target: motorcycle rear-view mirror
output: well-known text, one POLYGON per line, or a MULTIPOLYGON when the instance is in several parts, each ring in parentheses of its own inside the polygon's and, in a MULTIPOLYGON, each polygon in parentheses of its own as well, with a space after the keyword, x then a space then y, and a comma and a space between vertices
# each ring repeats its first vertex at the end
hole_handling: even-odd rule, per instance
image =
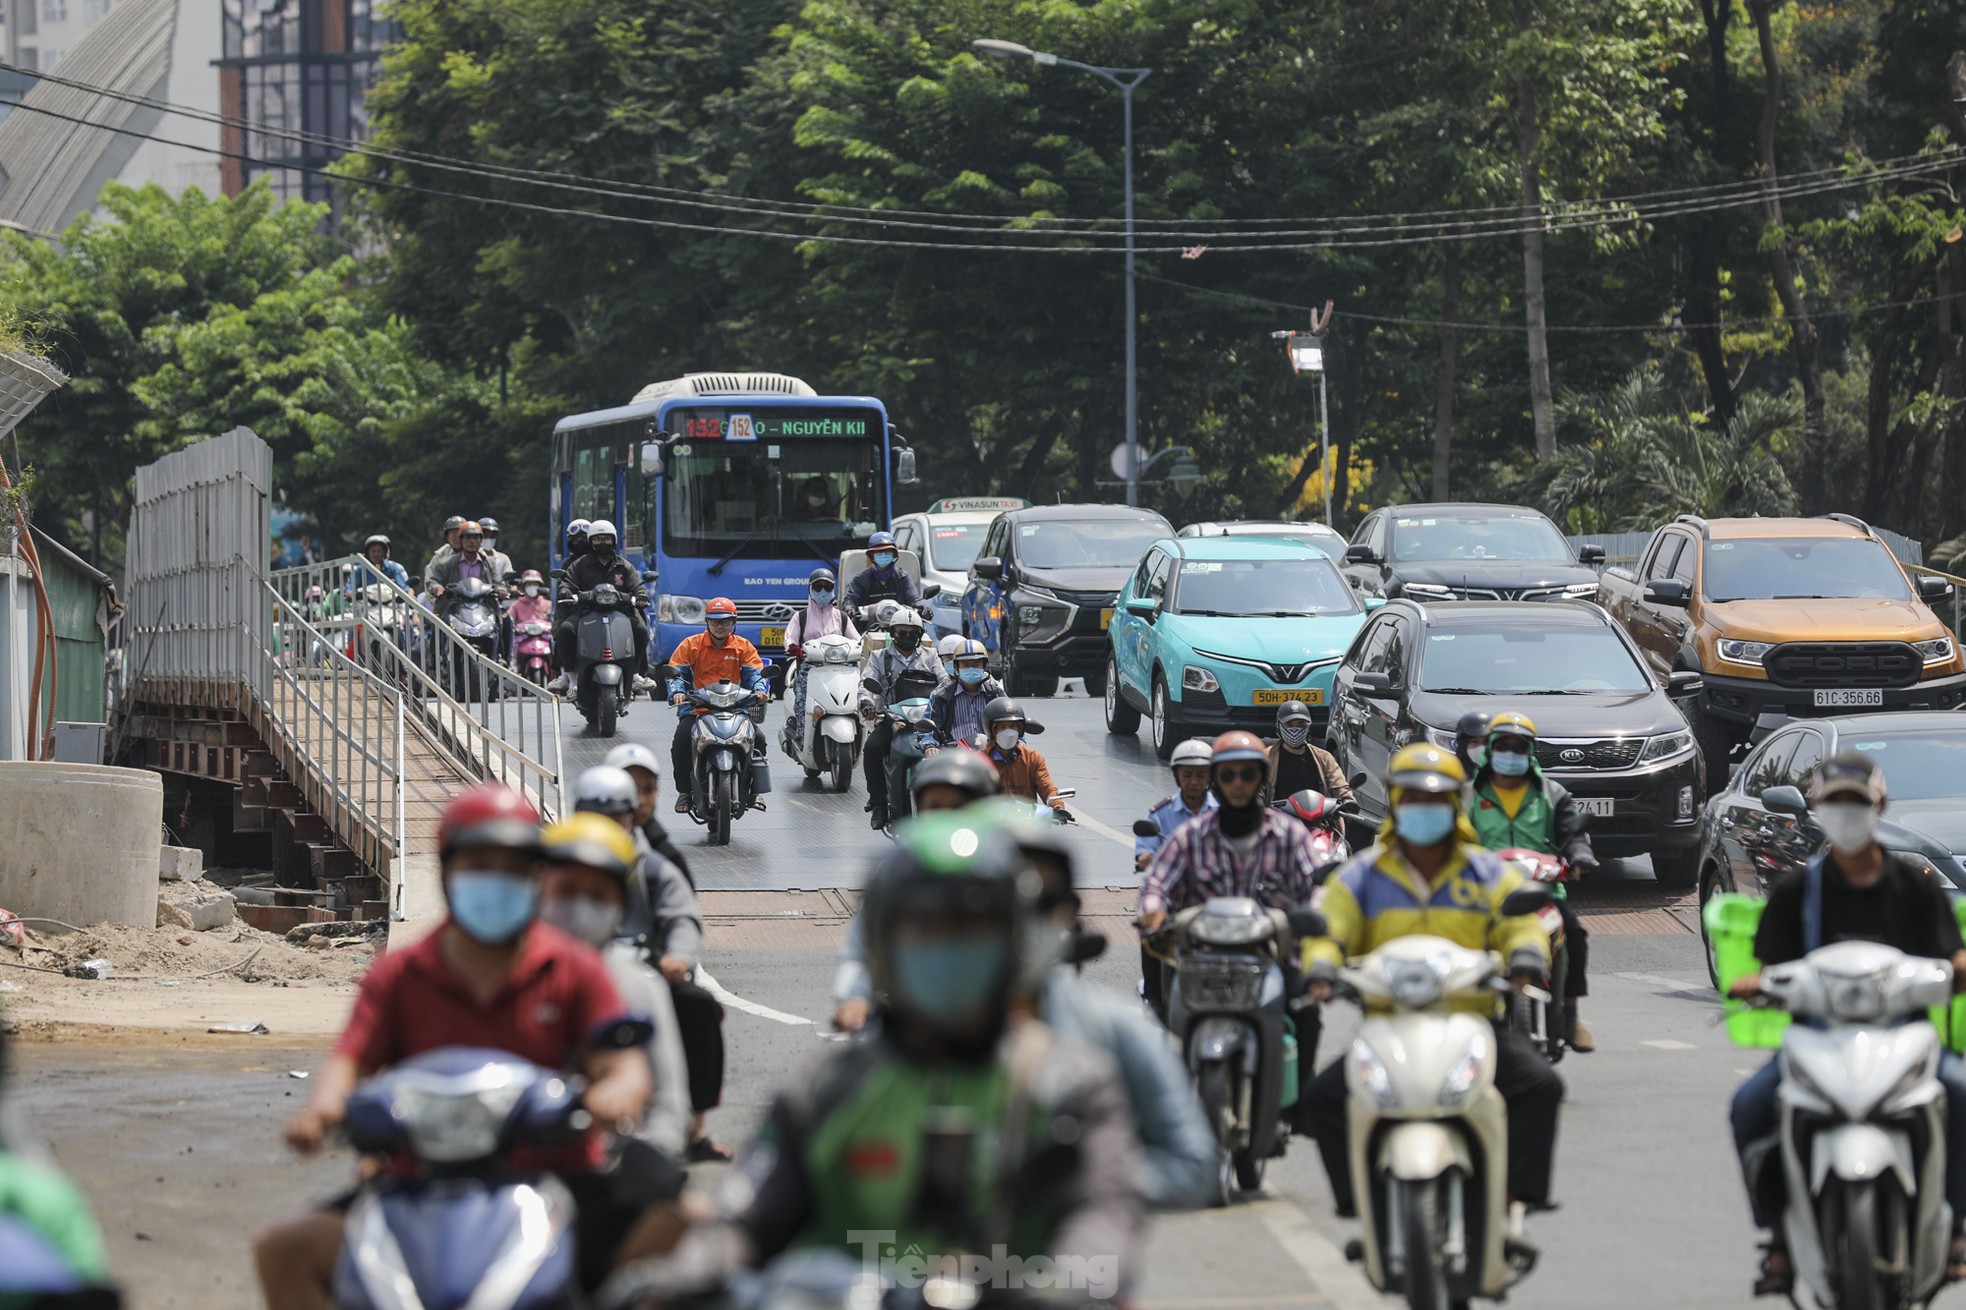
POLYGON ((942 588, 939 583, 932 582, 922 585, 921 594, 924 599, 933 599, 941 594, 942 588))
POLYGON ((1080 965, 1096 960, 1104 954, 1108 945, 1108 939, 1097 932, 1081 930, 1074 934, 1067 947, 1067 964, 1080 965))
POLYGON ((1328 925, 1323 915, 1316 910, 1306 906, 1291 907, 1286 913, 1286 919, 1293 933, 1300 938, 1321 937, 1327 934, 1328 925))
POLYGON ((1504 898, 1499 910, 1503 917, 1516 917, 1535 913, 1551 901, 1552 896, 1547 884, 1534 884, 1519 888, 1504 898))
POLYGON ((871 677, 863 678, 862 685, 863 689, 873 693, 878 694, 882 691, 882 687, 879 681, 871 677))
POLYGON ((641 573, 641 581, 645 584, 655 584, 659 579, 659 573, 652 570, 646 570, 641 573))
POLYGON ((1361 771, 1351 776, 1348 780, 1348 786, 1355 789, 1364 785, 1368 780, 1368 773, 1361 771))
POLYGON ((1042 735, 1046 730, 1045 725, 1038 721, 1026 719, 1023 730, 1026 736, 1042 735))
POLYGON ((1160 835, 1158 826, 1151 820, 1143 818, 1135 821, 1132 826, 1133 835, 1146 838, 1152 838, 1160 835))

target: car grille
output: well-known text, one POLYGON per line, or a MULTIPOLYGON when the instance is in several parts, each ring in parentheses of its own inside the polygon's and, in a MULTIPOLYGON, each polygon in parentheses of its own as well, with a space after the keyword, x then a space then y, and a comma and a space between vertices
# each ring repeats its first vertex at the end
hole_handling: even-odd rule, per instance
POLYGON ((784 625, 805 607, 805 598, 790 598, 786 599, 740 600, 735 601, 738 621, 744 623, 767 623, 777 625, 784 625))
POLYGON ((1907 687, 1916 684, 1922 671, 1922 659, 1911 645, 1899 642, 1841 643, 1795 643, 1778 644, 1763 660, 1770 679, 1779 685, 1800 688, 1907 687))
POLYGON ((1537 601, 1559 599, 1565 594, 1563 585, 1525 588, 1481 587, 1447 585, 1447 596, 1413 593, 1410 598, 1420 601, 1441 599, 1478 600, 1526 600, 1537 601))
POLYGON ((1612 770, 1629 768, 1636 762, 1644 746, 1644 737, 1595 740, 1539 739, 1536 744, 1537 763, 1545 770, 1612 770))
POLYGON ((1193 1013, 1225 1012, 1246 1012, 1256 1009, 1265 970, 1262 964, 1243 960, 1226 960, 1191 954, 1181 957, 1178 970, 1181 998, 1186 1008, 1193 1013))

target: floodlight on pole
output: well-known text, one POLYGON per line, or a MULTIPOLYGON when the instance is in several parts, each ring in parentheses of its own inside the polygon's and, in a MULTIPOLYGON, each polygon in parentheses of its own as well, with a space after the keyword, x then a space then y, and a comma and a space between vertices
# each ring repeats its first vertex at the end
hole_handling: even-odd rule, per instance
POLYGON ((1272 338, 1281 341, 1294 375, 1314 374, 1318 380, 1320 427, 1320 474, 1323 490, 1325 526, 1332 526, 1332 471, 1330 464, 1328 409, 1325 375, 1323 341, 1324 330, 1331 318, 1331 308, 1328 303, 1322 316, 1314 315, 1315 325, 1308 333, 1282 329, 1272 333, 1272 338))

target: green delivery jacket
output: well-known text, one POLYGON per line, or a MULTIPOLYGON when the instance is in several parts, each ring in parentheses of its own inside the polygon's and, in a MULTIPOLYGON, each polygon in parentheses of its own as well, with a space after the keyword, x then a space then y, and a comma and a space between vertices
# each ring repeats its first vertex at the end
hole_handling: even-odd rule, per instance
MULTIPOLYGON (((1146 1167, 1116 1068, 1105 1052, 1061 1039, 1033 1020, 1006 1037, 992 1060, 967 1065, 920 1063, 873 1032, 828 1059, 816 1075, 777 1099, 762 1130, 718 1190, 719 1220, 690 1230, 667 1262, 662 1281, 671 1295, 721 1286, 741 1267, 758 1267, 794 1248, 831 1248, 910 1277, 912 1261, 1003 1247, 1012 1258, 1085 1271, 1095 1300, 1113 1298, 1130 1273, 1145 1209, 1146 1167), (974 1125, 967 1203, 937 1205, 925 1171, 924 1130, 953 1118, 974 1125)), ((1087 1300, 1086 1291, 1063 1290, 1061 1300, 1087 1300)))
POLYGON ((1481 846, 1493 850, 1520 848, 1558 855, 1572 864, 1596 862, 1586 828, 1589 820, 1577 808, 1567 788, 1545 775, 1532 755, 1528 777, 1529 793, 1513 821, 1496 798, 1493 770, 1485 765, 1477 772, 1467 792, 1467 815, 1481 846))

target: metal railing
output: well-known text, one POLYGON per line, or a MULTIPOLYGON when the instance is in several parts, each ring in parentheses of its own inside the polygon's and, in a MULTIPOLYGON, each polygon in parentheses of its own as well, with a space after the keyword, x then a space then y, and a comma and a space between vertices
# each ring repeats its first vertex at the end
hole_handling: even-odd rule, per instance
POLYGON ((257 707, 268 729, 260 735, 312 808, 364 863, 394 881, 393 864, 405 849, 404 690, 351 659, 331 633, 320 628, 268 583, 264 587, 273 609, 272 638, 260 648, 262 696, 257 707))
MULTIPOLYGON (((549 820, 565 812, 560 700, 502 663, 489 658, 436 614, 423 599, 408 593, 358 555, 274 572, 268 580, 284 602, 308 617, 314 631, 378 677, 403 689, 407 714, 427 738, 471 774, 503 782, 526 794, 549 820)), ((294 650, 288 657, 306 662, 320 658, 313 650, 294 650)))

